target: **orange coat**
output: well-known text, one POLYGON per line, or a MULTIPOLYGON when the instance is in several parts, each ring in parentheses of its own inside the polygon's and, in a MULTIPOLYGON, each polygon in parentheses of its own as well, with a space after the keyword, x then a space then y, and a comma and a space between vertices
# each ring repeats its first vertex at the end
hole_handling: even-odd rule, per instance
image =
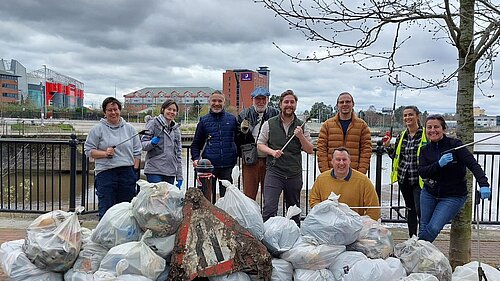
POLYGON ((370 130, 365 121, 359 118, 352 112, 352 120, 347 130, 347 136, 344 136, 341 124, 339 118, 339 114, 325 121, 322 125, 317 142, 317 153, 318 165, 321 172, 327 171, 332 168, 332 157, 333 149, 342 146, 347 148, 351 157, 351 167, 360 172, 366 174, 369 168, 372 151, 371 135, 370 130))

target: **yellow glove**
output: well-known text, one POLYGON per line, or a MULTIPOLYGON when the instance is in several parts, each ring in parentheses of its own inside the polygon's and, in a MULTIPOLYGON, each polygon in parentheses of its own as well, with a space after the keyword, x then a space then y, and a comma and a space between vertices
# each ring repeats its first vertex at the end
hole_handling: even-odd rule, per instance
POLYGON ((248 120, 246 119, 244 119, 241 124, 240 129, 243 134, 247 134, 249 132, 250 124, 248 120))

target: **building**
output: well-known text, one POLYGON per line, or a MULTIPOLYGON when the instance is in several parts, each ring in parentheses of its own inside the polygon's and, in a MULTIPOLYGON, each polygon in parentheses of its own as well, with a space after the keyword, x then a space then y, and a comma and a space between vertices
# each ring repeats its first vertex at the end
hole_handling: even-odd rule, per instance
POLYGON ((0 59, 1 93, 0 101, 14 103, 14 102, 21 103, 28 101, 39 107, 43 107, 44 111, 49 106, 60 108, 67 108, 71 109, 78 108, 83 106, 84 92, 84 84, 73 78, 59 73, 44 66, 44 68, 27 73, 26 69, 19 61, 12 59, 10 62, 0 59))
POLYGON ((14 103, 19 102, 20 98, 20 94, 18 88, 18 82, 19 76, 6 71, 0 69, 0 103, 14 103))
POLYGON ((84 84, 81 82, 73 78, 55 71, 44 66, 43 68, 28 73, 28 93, 29 98, 39 104, 43 103, 45 107, 50 106, 57 108, 66 108, 73 109, 82 107, 84 98, 84 84))
POLYGON ((481 116, 475 116, 474 119, 474 127, 478 128, 479 127, 493 127, 497 126, 497 116, 488 116, 485 115, 481 116))
POLYGON ((474 107, 473 108, 473 115, 474 117, 479 116, 485 116, 486 114, 485 109, 481 109, 480 107, 476 106, 474 107))
POLYGON ((124 95, 124 108, 132 112, 137 112, 151 109, 156 106, 161 104, 168 99, 172 99, 177 102, 181 110, 191 107, 195 101, 202 105, 208 104, 208 99, 215 90, 209 87, 147 87, 124 95))
POLYGON ((9 62, 3 59, 0 59, 0 102, 13 103, 18 103, 22 101, 27 99, 28 90, 26 76, 26 69, 20 63, 15 60, 12 60, 9 62))
POLYGON ((252 105, 251 92, 257 87, 263 87, 269 90, 270 70, 266 67, 259 67, 256 72, 248 69, 239 69, 227 70, 223 75, 223 94, 227 97, 230 106, 236 108, 237 112, 252 105))

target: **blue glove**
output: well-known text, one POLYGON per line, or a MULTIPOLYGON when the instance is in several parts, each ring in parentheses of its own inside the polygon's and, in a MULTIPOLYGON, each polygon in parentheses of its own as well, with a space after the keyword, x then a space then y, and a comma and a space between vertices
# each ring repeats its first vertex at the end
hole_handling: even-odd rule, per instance
POLYGON ((183 181, 182 178, 181 180, 177 180, 176 186, 180 189, 182 185, 183 181))
POLYGON ((156 145, 159 143, 160 139, 160 138, 156 136, 151 139, 151 144, 156 145))
POLYGON ((483 186, 484 187, 480 187, 480 195, 481 199, 486 199, 491 200, 491 189, 489 187, 483 186))
POLYGON ((453 161, 453 157, 452 153, 447 153, 443 155, 442 155, 438 162, 440 167, 442 167, 446 165, 452 161, 453 161))

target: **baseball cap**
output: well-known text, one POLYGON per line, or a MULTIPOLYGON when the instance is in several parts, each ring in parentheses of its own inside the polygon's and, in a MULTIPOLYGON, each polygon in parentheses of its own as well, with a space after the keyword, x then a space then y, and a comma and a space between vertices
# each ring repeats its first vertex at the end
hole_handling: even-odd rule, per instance
POLYGON ((262 87, 258 87, 254 89, 251 94, 251 97, 254 98, 258 96, 262 96, 269 97, 270 95, 269 90, 262 87))

